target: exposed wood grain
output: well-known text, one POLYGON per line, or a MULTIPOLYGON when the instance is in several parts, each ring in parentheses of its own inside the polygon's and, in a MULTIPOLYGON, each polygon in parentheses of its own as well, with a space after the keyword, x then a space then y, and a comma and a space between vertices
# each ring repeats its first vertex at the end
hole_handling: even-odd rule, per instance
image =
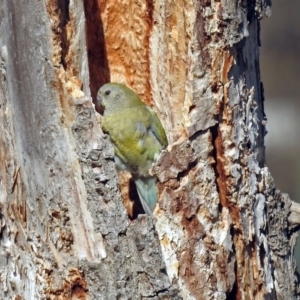
POLYGON ((265 162, 264 151, 265 119, 259 68, 259 19, 269 12, 269 1, 172 1, 168 0, 106 1, 29 1, 5 0, 0 3, 0 160, 0 218, 0 298, 33 299, 276 299, 298 299, 300 293, 293 254, 299 223, 300 208, 285 195, 277 190, 265 162), (159 178, 160 199, 153 217, 137 216, 131 202, 122 203, 122 195, 130 195, 126 182, 120 194, 118 178, 113 161, 114 153, 108 137, 102 134, 92 101, 99 86, 110 80, 125 83, 135 89, 144 101, 154 107, 166 129, 170 144, 151 171, 159 178), (131 220, 124 208, 130 205, 131 220))

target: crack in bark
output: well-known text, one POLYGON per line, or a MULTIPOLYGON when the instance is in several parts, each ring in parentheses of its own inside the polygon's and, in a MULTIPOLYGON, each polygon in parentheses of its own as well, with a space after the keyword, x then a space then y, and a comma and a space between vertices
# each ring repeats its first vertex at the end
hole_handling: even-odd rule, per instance
POLYGON ((61 46, 62 50, 61 57, 61 63, 66 71, 67 69, 67 57, 69 50, 70 42, 68 39, 67 25, 70 20, 69 9, 70 0, 64 0, 62 1, 58 1, 57 3, 58 7, 60 10, 60 20, 59 27, 61 31, 61 46))

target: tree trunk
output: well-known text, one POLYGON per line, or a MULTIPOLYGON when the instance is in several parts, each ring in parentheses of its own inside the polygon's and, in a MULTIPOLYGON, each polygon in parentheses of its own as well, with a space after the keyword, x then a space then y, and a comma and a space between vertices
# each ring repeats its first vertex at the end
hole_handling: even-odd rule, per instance
POLYGON ((300 218, 300 207, 276 189, 265 163, 264 151, 265 119, 259 68, 259 18, 269 13, 269 1, 171 1, 159 0, 117 1, 113 0, 33 1, 3 0, 0 4, 0 157, 0 299, 251 299, 298 299, 300 293, 293 254, 300 218), (152 171, 159 179, 160 200, 152 218, 137 214, 130 201, 134 198, 122 183, 123 204, 113 160, 113 150, 108 137, 101 132, 98 116, 92 103, 99 87, 108 81, 125 83, 136 91, 146 103, 154 107, 166 129, 170 145, 162 154, 152 171))

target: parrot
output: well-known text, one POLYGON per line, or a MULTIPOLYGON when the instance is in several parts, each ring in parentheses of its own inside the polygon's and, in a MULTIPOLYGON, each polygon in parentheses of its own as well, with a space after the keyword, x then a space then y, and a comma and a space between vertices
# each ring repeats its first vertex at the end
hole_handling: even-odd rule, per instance
POLYGON ((156 177, 150 175, 149 170, 152 166, 159 156, 161 150, 167 146, 168 142, 166 134, 161 122, 153 109, 146 105, 134 91, 125 85, 118 83, 105 83, 98 91, 96 104, 103 109, 103 115, 101 124, 103 132, 108 134, 114 147, 115 157, 115 162, 117 170, 125 170, 131 173, 134 182, 136 186, 141 203, 146 214, 151 216, 155 208, 158 198, 158 193, 156 185, 156 177))

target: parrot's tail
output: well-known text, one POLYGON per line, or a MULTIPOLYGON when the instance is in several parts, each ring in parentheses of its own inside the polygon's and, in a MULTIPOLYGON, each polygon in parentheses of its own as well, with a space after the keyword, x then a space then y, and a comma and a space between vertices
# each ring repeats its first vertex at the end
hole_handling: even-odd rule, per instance
POLYGON ((144 210, 147 215, 151 216, 153 211, 154 211, 157 201, 158 195, 156 184, 156 178, 154 177, 141 177, 136 179, 134 179, 139 196, 142 205, 144 210))

